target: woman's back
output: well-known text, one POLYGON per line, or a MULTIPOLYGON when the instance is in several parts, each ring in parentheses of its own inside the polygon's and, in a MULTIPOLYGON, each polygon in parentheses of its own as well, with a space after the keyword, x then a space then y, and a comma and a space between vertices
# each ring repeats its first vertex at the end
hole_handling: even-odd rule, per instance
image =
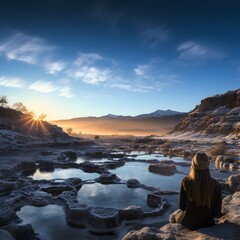
POLYGON ((196 186, 196 182, 189 177, 185 177, 182 181, 180 192, 179 203, 180 208, 184 213, 181 223, 190 229, 196 229, 202 227, 208 227, 214 225, 214 217, 221 217, 221 205, 222 201, 221 188, 220 184, 214 179, 211 177, 208 186, 198 186, 199 190, 211 187, 211 200, 209 206, 202 204, 197 204, 196 198, 191 196, 192 190, 196 186))

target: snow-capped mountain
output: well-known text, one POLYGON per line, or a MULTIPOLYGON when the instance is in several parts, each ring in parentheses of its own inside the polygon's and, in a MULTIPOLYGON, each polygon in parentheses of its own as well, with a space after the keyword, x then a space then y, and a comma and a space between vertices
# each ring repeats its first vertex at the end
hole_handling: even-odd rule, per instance
POLYGON ((135 118, 142 119, 150 118, 154 118, 166 116, 178 115, 179 114, 184 114, 184 112, 179 112, 168 109, 169 110, 157 110, 154 112, 146 114, 137 115, 135 118))

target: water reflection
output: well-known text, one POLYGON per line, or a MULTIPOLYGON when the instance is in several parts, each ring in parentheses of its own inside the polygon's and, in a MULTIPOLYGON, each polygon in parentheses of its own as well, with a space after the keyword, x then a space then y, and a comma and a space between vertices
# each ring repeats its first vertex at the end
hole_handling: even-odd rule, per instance
POLYGON ((181 161, 185 161, 189 162, 189 160, 185 160, 185 159, 179 157, 175 157, 165 156, 162 154, 154 153, 150 154, 143 151, 137 152, 139 151, 132 151, 128 156, 130 159, 133 158, 137 160, 149 160, 156 159, 161 161, 162 160, 172 160, 177 162, 181 161))
POLYGON ((147 195, 149 191, 139 188, 135 189, 129 189, 126 185, 118 184, 112 184, 104 185, 97 183, 93 184, 86 184, 82 186, 78 193, 77 197, 79 202, 94 206, 106 207, 110 207, 122 209, 126 208, 131 205, 141 206, 143 210, 148 211, 152 211, 153 209, 147 206, 146 199, 147 195))
POLYGON ((36 171, 31 177, 35 180, 40 180, 44 179, 49 180, 59 178, 63 179, 74 178, 80 178, 83 180, 94 179, 100 176, 96 173, 86 173, 84 172, 80 169, 68 168, 70 169, 56 169, 52 172, 41 172, 38 168, 36 171))
MULTIPOLYGON (((178 190, 180 187, 181 180, 185 176, 181 174, 177 174, 170 176, 166 176, 149 172, 148 169, 149 163, 129 162, 122 167, 110 171, 114 173, 123 180, 127 180, 132 178, 137 179, 142 183, 146 185, 151 186, 158 187, 165 190, 178 190)), ((183 168, 185 171, 184 167, 181 168, 183 168)))
MULTIPOLYGON (((45 240, 55 240, 68 239, 75 240, 79 239, 90 240, 114 240, 121 239, 120 235, 116 236, 103 235, 101 236, 92 235, 87 229, 79 229, 70 227, 66 224, 64 212, 61 206, 54 205, 49 205, 41 208, 29 206, 24 207, 16 214, 27 223, 31 223, 35 231, 41 234, 45 240)), ((104 185, 97 183, 92 184, 84 184, 78 193, 77 198, 80 203, 84 203, 90 205, 123 209, 131 205, 141 206, 144 211, 152 211, 153 209, 147 206, 146 197, 149 191, 139 188, 129 189, 126 185, 120 184, 112 184, 104 185)), ((178 173, 171 176, 167 176, 151 173, 148 170, 149 163, 141 162, 127 162, 124 166, 119 168, 110 170, 123 180, 126 180, 134 178, 139 180, 140 182, 149 186, 153 186, 158 187, 163 190, 179 190, 182 178, 189 174, 189 167, 177 166, 178 173)), ((38 170, 30 176, 35 180, 46 179, 65 179, 75 177, 85 180, 98 178, 100 174, 94 173, 86 173, 79 169, 69 168, 71 169, 56 169, 52 172, 41 172, 38 170)), ((147 160, 152 159, 167 160, 171 159, 159 154, 145 154, 145 152, 131 152, 132 158, 139 160, 147 160)), ((212 177, 226 179, 235 172, 220 172, 215 170, 214 163, 210 163, 212 177)), ((172 204, 171 211, 178 208, 178 195, 162 196, 172 204)), ((170 212, 154 220, 157 224, 162 225, 167 222, 170 212)), ((95 162, 101 162, 109 160, 105 158, 99 159, 87 159, 82 157, 77 159, 77 163, 88 161, 95 162)), ((172 160, 177 162, 184 161, 191 162, 175 156, 172 160)), ((124 235, 125 228, 119 232, 124 235)), ((153 219, 146 219, 143 221, 149 221, 153 219)), ((133 229, 139 228, 132 225, 133 229)))
POLYGON ((49 206, 41 207, 25 206, 16 214, 26 223, 30 223, 33 227, 36 232, 40 234, 41 239, 48 240, 81 240, 79 239, 86 240, 117 240, 116 236, 111 236, 107 235, 101 236, 97 236, 89 233, 87 229, 81 229, 69 227, 66 223, 65 219, 65 215, 63 210, 61 206, 55 205, 47 205, 49 206))
POLYGON ((78 157, 75 163, 79 164, 87 161, 95 163, 100 163, 108 161, 110 161, 109 159, 105 158, 95 158, 97 159, 93 158, 82 157, 78 157))

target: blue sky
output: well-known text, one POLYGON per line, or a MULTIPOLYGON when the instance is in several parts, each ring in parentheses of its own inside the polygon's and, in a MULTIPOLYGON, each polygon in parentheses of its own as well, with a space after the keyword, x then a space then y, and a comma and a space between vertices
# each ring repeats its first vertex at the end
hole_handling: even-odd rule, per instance
POLYGON ((103 1, 84 0, 52 0, 32 1, 2 0, 0 10, 0 95, 7 95, 10 104, 21 101, 31 110, 41 113, 46 113, 48 120, 70 118, 84 116, 99 116, 109 114, 134 115, 151 112, 160 109, 170 109, 180 111, 190 111, 205 97, 240 88, 240 50, 239 46, 240 38, 240 3, 231 0, 225 1, 155 0, 130 1, 122 0, 103 1))

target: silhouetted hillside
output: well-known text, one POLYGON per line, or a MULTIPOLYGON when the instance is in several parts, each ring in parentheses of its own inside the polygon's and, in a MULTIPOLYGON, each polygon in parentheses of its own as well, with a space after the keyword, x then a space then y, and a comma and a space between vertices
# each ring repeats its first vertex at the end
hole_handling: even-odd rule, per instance
POLYGON ((0 107, 0 150, 13 149, 29 145, 40 144, 46 144, 52 142, 61 143, 59 142, 69 141, 73 139, 73 138, 69 136, 59 127, 51 124, 45 121, 39 120, 34 120, 31 114, 24 114, 18 111, 8 108, 0 107))

